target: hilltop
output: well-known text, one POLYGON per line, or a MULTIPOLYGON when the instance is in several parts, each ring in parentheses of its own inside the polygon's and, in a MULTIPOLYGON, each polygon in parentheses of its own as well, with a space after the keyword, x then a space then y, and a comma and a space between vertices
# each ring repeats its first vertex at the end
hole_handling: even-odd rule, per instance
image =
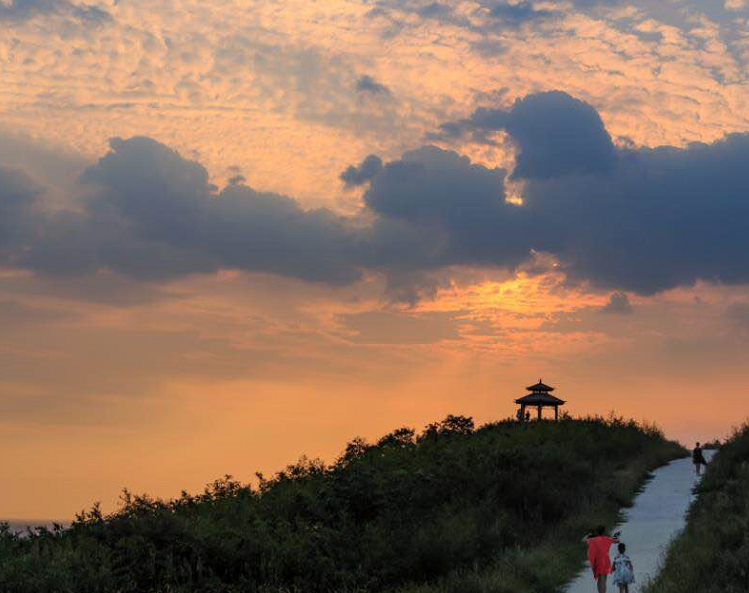
POLYGON ((401 427, 371 444, 354 438, 332 465, 304 458, 253 488, 227 477, 208 486, 203 493, 165 501, 124 492, 121 509, 105 517, 97 506, 79 516, 69 530, 43 530, 26 539, 7 531, 0 533, 0 585, 4 592, 80 591, 95 592, 262 592, 469 591, 552 591, 573 575, 582 562, 581 535, 594 524, 614 522, 620 507, 627 505, 652 469, 686 452, 680 445, 665 439, 659 429, 611 417, 522 423, 504 421, 475 428, 471 418, 451 416, 419 432, 401 427))

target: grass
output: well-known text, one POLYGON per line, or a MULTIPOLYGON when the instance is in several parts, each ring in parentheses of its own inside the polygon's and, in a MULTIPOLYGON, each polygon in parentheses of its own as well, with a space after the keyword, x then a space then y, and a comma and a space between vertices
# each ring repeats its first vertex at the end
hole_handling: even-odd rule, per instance
POLYGON ((121 509, 105 517, 97 506, 77 517, 70 529, 40 530, 25 539, 0 528, 0 592, 25 592, 230 592, 266 593, 398 591, 402 593, 554 591, 580 568, 584 554, 579 538, 597 523, 613 524, 621 507, 628 505, 652 469, 686 452, 654 428, 615 418, 568 419, 521 424, 506 421, 475 428, 470 418, 450 416, 418 433, 404 427, 371 444, 355 438, 332 465, 304 458, 253 488, 226 477, 208 486, 203 493, 166 501, 124 493, 121 509))
POLYGON ((749 427, 744 426, 719 448, 708 467, 703 479, 696 489, 697 497, 689 511, 685 530, 672 542, 660 573, 644 590, 648 593, 679 593, 696 590, 702 593, 735 593, 749 591, 749 427))
POLYGON ((624 468, 615 471, 608 482, 591 502, 550 530, 529 548, 520 547, 498 550, 493 561, 486 566, 469 570, 461 569, 454 571, 447 577, 432 583, 398 589, 398 593, 516 593, 520 591, 532 593, 553 593, 575 576, 582 567, 586 549, 581 544, 582 535, 590 531, 591 527, 599 524, 613 526, 621 520, 623 509, 630 506, 636 494, 642 490, 648 480, 653 469, 684 454, 678 446, 668 446, 652 455, 648 455, 625 464, 624 468))

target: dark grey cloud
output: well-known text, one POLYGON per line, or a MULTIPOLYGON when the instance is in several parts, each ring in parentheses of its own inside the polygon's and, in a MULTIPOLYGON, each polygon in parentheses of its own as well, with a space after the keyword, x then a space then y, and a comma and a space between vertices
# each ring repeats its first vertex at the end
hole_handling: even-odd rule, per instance
POLYGON ((612 140, 596 110, 586 103, 558 91, 530 95, 516 101, 509 110, 486 108, 478 108, 469 118, 442 124, 438 133, 431 135, 438 139, 465 137, 469 135, 476 142, 493 144, 492 134, 499 131, 505 131, 518 149, 516 165, 511 177, 518 179, 548 179, 571 173, 589 173, 604 172, 611 169, 616 158, 616 152, 612 140))
POLYGON ((630 314, 634 311, 626 293, 620 292, 611 293, 609 300, 605 306, 601 308, 601 312, 605 313, 620 314, 630 314))
POLYGON ((468 25, 469 21, 457 15, 452 5, 447 2, 440 2, 432 0, 380 0, 376 3, 377 9, 387 12, 395 10, 415 14, 425 19, 431 19, 450 24, 468 25))
POLYGON ((413 270, 426 271, 450 265, 494 265, 513 268, 523 262, 529 255, 529 244, 523 234, 528 223, 525 210, 504 202, 504 187, 505 169, 491 169, 472 163, 467 157, 431 146, 404 153, 401 159, 386 164, 365 193, 364 200, 369 210, 377 216, 368 245, 377 253, 371 265, 378 266, 403 279, 413 277, 413 270))
POLYGON ((112 140, 111 151, 84 174, 88 197, 77 209, 50 211, 41 207, 42 191, 17 171, 0 170, 0 263, 60 277, 85 276, 101 270, 155 282, 190 273, 230 269, 265 272, 329 284, 351 283, 366 270, 384 272, 397 298, 412 300, 439 285, 441 271, 450 266, 486 266, 512 270, 527 263, 534 251, 553 254, 571 282, 583 281, 614 292, 609 309, 626 312, 626 292, 649 294, 701 280, 734 284, 749 283, 749 134, 733 134, 711 144, 640 149, 615 147, 596 112, 589 106, 560 92, 527 96, 505 112, 484 111, 469 118, 471 125, 500 123, 519 151, 513 176, 523 180, 523 207, 505 202, 506 170, 478 165, 458 153, 427 145, 386 164, 373 155, 344 172, 341 178, 350 185, 366 185, 361 216, 343 217, 325 209, 306 210, 290 197, 256 191, 237 180, 220 191, 211 185, 205 168, 151 139, 112 140))
POLYGON ((369 155, 358 165, 351 165, 346 170, 341 173, 340 178, 345 184, 346 188, 351 188, 363 185, 371 181, 382 169, 382 161, 377 155, 369 155))
POLYGON ((593 175, 569 175, 547 180, 534 180, 526 183, 525 197, 529 210, 543 214, 550 225, 543 230, 560 239, 548 249, 562 258, 571 279, 590 279, 602 287, 648 294, 681 285, 690 285, 700 279, 734 284, 749 282, 748 240, 744 229, 749 212, 749 134, 734 134, 712 144, 694 144, 684 149, 665 147, 655 149, 619 150, 612 170, 593 175))
POLYGON ((491 169, 471 163, 468 158, 451 151, 446 151, 430 145, 404 154, 400 159, 387 164, 373 180, 372 186, 365 195, 365 202, 372 211, 390 218, 417 222, 423 220, 435 220, 448 221, 459 213, 464 215, 477 211, 483 212, 502 206, 505 171, 501 169, 491 169), (464 196, 458 198, 465 189, 464 196))
POLYGON ((34 179, 39 179, 42 183, 59 185, 67 180, 75 180, 89 163, 80 155, 63 146, 47 145, 38 140, 17 132, 13 132, 0 126, 0 163, 7 168, 21 170, 34 179))
POLYGON ((28 176, 17 170, 0 167, 0 256, 10 262, 14 260, 26 245, 28 241, 32 240, 37 230, 37 218, 35 214, 35 209, 41 191, 28 176))
POLYGON ((225 267, 270 272, 316 281, 344 283, 357 279, 358 273, 347 258, 347 244, 355 239, 346 228, 344 220, 327 209, 304 210, 292 198, 270 193, 258 192, 248 187, 234 184, 217 193, 209 182, 206 170, 196 162, 185 160, 175 152, 148 138, 135 138, 127 141, 113 140, 111 152, 85 173, 84 180, 101 186, 100 194, 88 205, 94 223, 107 227, 125 228, 141 241, 135 245, 154 245, 156 257, 150 262, 132 251, 132 243, 125 237, 107 247, 106 257, 112 267, 129 273, 161 276, 172 273, 185 273, 184 266, 200 272, 225 267))
POLYGON ((209 182, 207 172, 198 163, 184 159, 168 148, 148 138, 135 138, 128 140, 112 140, 112 151, 84 173, 83 181, 90 186, 93 195, 85 204, 85 209, 37 215, 32 228, 20 233, 21 223, 28 218, 35 193, 21 189, 13 176, 0 187, 0 211, 8 213, 1 224, 0 244, 6 243, 15 248, 4 257, 7 263, 54 275, 87 274, 103 268, 137 278, 159 280, 196 272, 210 272, 222 268, 262 271, 333 284, 353 282, 359 274, 350 259, 356 236, 347 229, 345 220, 326 209, 304 210, 292 198, 256 191, 246 186, 231 184, 219 193, 209 182))
POLYGON ((622 4, 624 0, 573 0, 573 4, 577 7, 583 9, 590 8, 598 6, 612 6, 622 4))
POLYGON ((502 22, 513 27, 517 27, 525 23, 555 17, 560 14, 555 11, 544 9, 537 9, 532 2, 522 1, 514 4, 503 2, 496 2, 484 3, 484 7, 488 10, 488 15, 493 19, 498 19, 502 22))
POLYGON ((98 7, 72 3, 65 0, 10 0, 10 2, 0 3, 0 21, 22 22, 37 16, 60 15, 91 24, 100 24, 111 20, 111 15, 98 7))
POLYGON ((363 75, 356 81, 356 91, 360 93, 367 93, 373 95, 390 96, 391 92, 389 88, 376 80, 376 79, 369 75, 363 75))
MULTIPOLYGON (((547 21, 562 16, 561 11, 537 7, 538 3, 527 0, 516 2, 504 0, 480 0, 460 6, 460 2, 442 2, 431 0, 379 0, 375 2, 366 2, 374 7, 366 14, 371 18, 386 18, 396 25, 396 30, 391 30, 390 34, 401 33, 419 25, 411 20, 402 18, 403 15, 416 15, 425 21, 437 21, 441 24, 459 27, 489 38, 495 33, 504 29, 516 29, 523 26, 547 21)), ((576 9, 585 10, 604 4, 613 5, 621 0, 575 0, 571 3, 576 9)), ((475 47, 482 47, 480 41, 475 47)))
POLYGON ((494 187, 487 190, 488 169, 474 166, 454 170, 445 165, 447 153, 430 149, 435 158, 415 163, 409 157, 386 165, 365 196, 366 204, 385 219, 405 220, 410 228, 431 229, 431 263, 454 264, 459 263, 488 264, 512 268, 532 250, 554 253, 572 281, 588 281, 601 288, 649 294, 702 280, 735 284, 749 282, 749 237, 744 229, 749 215, 749 134, 732 134, 713 144, 694 144, 682 149, 667 147, 648 149, 615 148, 594 108, 561 92, 532 95, 517 102, 509 111, 480 110, 469 120, 472 126, 504 128, 519 150, 512 177, 524 179, 524 207, 517 208, 503 204, 502 173, 495 172, 494 187))
POLYGON ((525 210, 504 202, 504 170, 487 168, 473 163, 466 157, 431 146, 404 153, 403 158, 386 164, 363 196, 369 212, 375 216, 372 226, 366 230, 364 265, 386 273, 392 293, 402 300, 414 301, 424 292, 429 293, 439 286, 439 280, 430 273, 447 266, 460 265, 486 265, 514 268, 526 260, 529 254, 528 240, 522 236, 527 223, 525 210))

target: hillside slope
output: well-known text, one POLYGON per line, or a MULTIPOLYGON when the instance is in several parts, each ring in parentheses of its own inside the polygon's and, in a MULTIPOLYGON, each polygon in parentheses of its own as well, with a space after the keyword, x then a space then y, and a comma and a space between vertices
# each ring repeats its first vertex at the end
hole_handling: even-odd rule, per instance
POLYGON ((445 591, 551 591, 577 571, 583 557, 579 542, 584 530, 600 522, 612 522, 620 506, 628 504, 650 469, 685 453, 679 445, 665 440, 659 430, 616 419, 590 419, 527 423, 501 422, 474 429, 472 419, 451 416, 416 435, 411 429, 398 429, 371 445, 355 438, 332 466, 304 458, 253 489, 227 478, 210 485, 203 494, 164 501, 124 493, 122 509, 106 517, 96 507, 79 517, 69 530, 40 533, 25 539, 6 531, 0 534, 0 589, 4 592, 80 591, 93 592, 214 592, 445 591))

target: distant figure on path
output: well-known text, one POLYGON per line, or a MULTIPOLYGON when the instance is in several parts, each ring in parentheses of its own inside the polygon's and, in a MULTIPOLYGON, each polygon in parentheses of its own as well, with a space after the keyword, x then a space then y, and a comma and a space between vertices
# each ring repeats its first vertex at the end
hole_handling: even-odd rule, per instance
POLYGON ((707 464, 703 454, 703 451, 701 447, 699 442, 697 442, 692 455, 696 473, 697 477, 701 475, 702 466, 707 464))
POLYGON ((529 422, 530 420, 530 412, 526 412, 525 418, 526 422, 529 422))
POLYGON ((606 593, 608 575, 612 573, 612 567, 609 555, 611 545, 619 542, 617 533, 612 537, 607 536, 605 526, 597 526, 596 532, 586 535, 583 540, 588 546, 588 558, 597 586, 598 593, 606 593))
POLYGON ((619 587, 619 593, 629 593, 629 585, 635 582, 633 567, 631 560, 626 553, 626 547, 624 543, 618 543, 618 553, 613 562, 613 583, 619 587))

